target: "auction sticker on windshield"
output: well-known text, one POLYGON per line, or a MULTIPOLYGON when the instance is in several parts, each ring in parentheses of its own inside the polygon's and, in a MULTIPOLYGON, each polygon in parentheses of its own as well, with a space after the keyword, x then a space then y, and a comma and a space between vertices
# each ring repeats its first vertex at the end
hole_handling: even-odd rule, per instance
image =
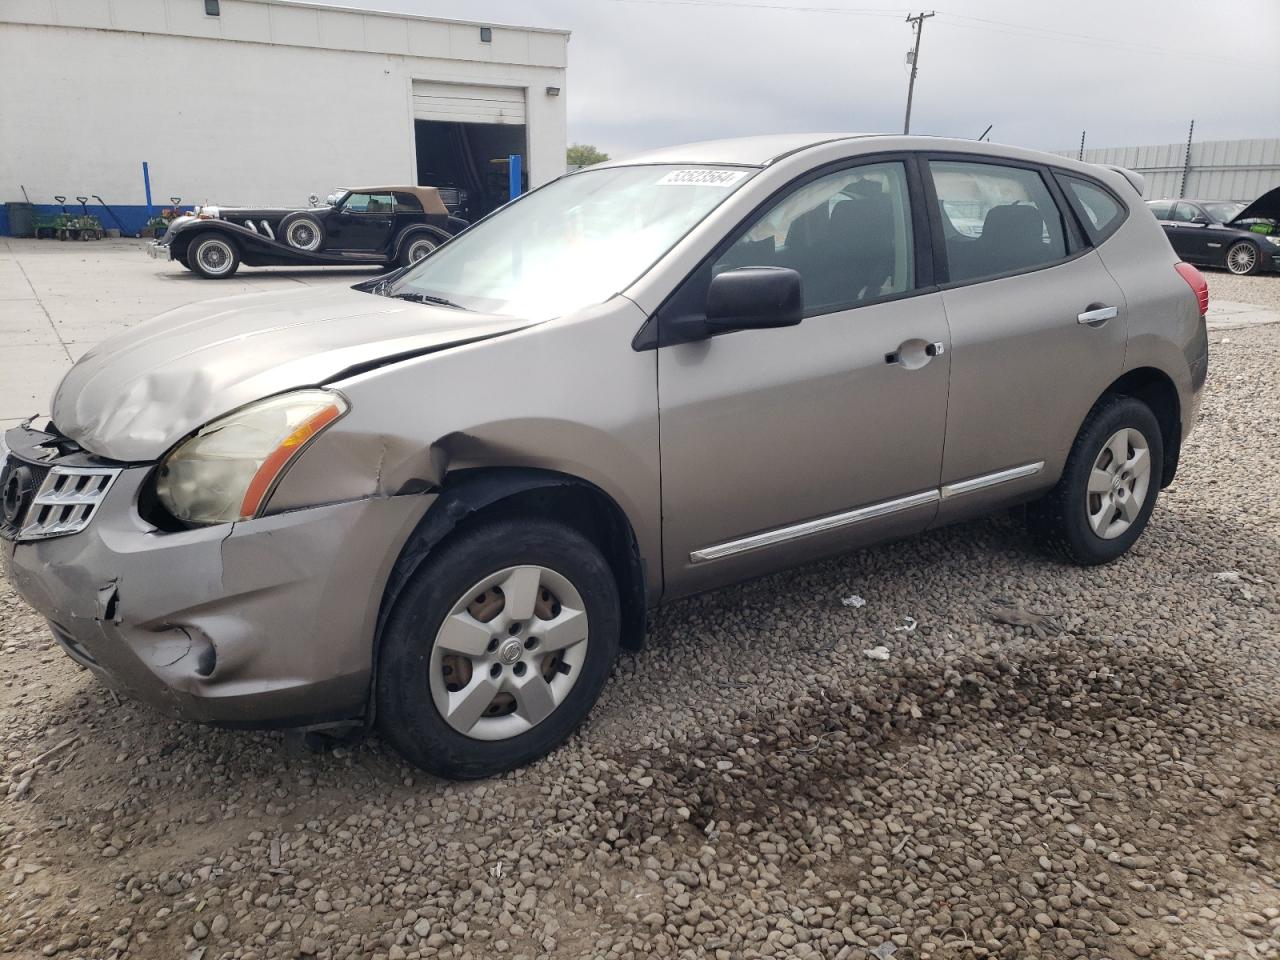
POLYGON ((716 186, 726 187, 734 185, 747 175, 747 171, 731 170, 701 169, 681 169, 670 172, 657 181, 657 185, 683 185, 716 186))

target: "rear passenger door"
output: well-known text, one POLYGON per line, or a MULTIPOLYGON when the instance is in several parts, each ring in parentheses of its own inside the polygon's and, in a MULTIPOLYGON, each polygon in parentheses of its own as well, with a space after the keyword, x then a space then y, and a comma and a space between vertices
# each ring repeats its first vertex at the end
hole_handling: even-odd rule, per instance
POLYGON ((931 156, 926 164, 934 243, 943 256, 942 295, 952 338, 950 385, 939 520, 946 521, 981 512, 995 503, 1029 494, 1056 481, 1075 436, 1093 403, 1123 370, 1126 308, 1122 293, 1066 205, 1065 196, 1046 168, 1014 161, 954 156, 931 156))

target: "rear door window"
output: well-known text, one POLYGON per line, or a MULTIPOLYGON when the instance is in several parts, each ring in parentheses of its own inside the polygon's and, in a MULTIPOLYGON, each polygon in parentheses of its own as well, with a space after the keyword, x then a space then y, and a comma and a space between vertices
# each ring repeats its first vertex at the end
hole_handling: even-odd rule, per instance
POLYGON ((978 162, 930 160, 928 164, 936 192, 951 282, 965 282, 1035 269, 1065 259, 1068 250, 1063 216, 1038 170, 978 162))
POLYGON ((1150 202, 1148 205, 1155 217, 1159 220, 1167 221, 1171 218, 1172 202, 1168 201, 1150 202))
POLYGON ((1096 245, 1107 239, 1123 223, 1127 211, 1117 198, 1101 186, 1079 178, 1059 173, 1058 178, 1069 201, 1074 207, 1092 243, 1096 245))

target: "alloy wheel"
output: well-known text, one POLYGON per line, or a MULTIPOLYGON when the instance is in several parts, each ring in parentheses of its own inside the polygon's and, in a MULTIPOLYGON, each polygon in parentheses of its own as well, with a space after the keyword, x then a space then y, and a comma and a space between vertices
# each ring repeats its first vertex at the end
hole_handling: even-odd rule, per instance
POLYGON ((437 632, 429 663, 429 684, 434 705, 442 718, 457 732, 477 740, 500 740, 518 736, 545 720, 564 700, 580 676, 588 647, 588 618, 581 595, 565 577, 547 567, 529 565, 506 568, 485 578, 457 600, 437 632))
POLYGON ((227 243, 221 240, 211 239, 203 242, 197 252, 197 257, 200 264, 207 273, 213 275, 221 275, 229 270, 233 260, 232 251, 227 243))
POLYGON ((1090 526, 1095 534, 1103 539, 1113 539, 1125 533, 1139 517, 1150 489, 1151 475, 1151 457, 1147 440, 1139 430, 1126 427, 1115 432, 1106 442, 1098 454, 1088 480, 1086 496, 1086 510, 1090 526))
POLYGON ((1257 251, 1249 242, 1240 242, 1231 247, 1227 256, 1227 267, 1233 274, 1242 275, 1249 274, 1255 267, 1257 260, 1257 251))

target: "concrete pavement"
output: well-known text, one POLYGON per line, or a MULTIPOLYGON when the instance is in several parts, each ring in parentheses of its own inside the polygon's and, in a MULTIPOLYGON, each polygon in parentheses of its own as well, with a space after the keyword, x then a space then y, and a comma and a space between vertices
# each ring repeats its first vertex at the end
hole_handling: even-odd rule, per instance
POLYGON ((204 281, 175 263, 156 261, 145 255, 145 241, 125 239, 85 242, 0 238, 0 429, 33 415, 48 413, 53 391, 66 369, 89 348, 115 333, 162 312, 192 302, 245 293, 312 285, 350 285, 377 273, 368 269, 244 268, 230 280, 204 281))

